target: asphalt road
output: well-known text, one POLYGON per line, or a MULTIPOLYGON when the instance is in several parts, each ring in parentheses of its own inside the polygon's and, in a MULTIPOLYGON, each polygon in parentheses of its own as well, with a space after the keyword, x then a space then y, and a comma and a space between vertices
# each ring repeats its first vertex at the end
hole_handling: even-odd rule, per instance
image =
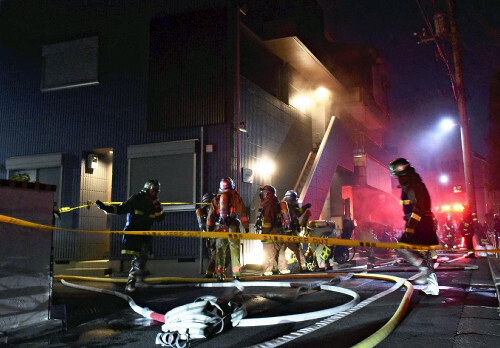
MULTIPOLYGON (((192 302, 199 296, 212 295, 221 298, 230 298, 239 293, 239 300, 245 302, 250 318, 262 318, 261 322, 253 326, 229 328, 204 340, 191 340, 191 346, 208 347, 246 347, 258 345, 276 346, 279 341, 283 347, 351 347, 369 337, 383 327, 397 312, 409 290, 403 286, 394 287, 395 281, 376 279, 387 275, 406 279, 415 274, 416 270, 405 264, 380 260, 373 269, 336 267, 332 271, 289 277, 275 276, 265 281, 287 286, 259 286, 260 277, 253 277, 252 273, 244 273, 241 285, 245 288, 241 294, 227 282, 228 287, 199 288, 192 283, 175 285, 164 283, 152 283, 138 290, 132 297, 138 306, 147 307, 158 313, 164 314, 173 308, 192 302), (295 315, 339 307, 351 302, 353 297, 337 291, 317 290, 318 282, 327 282, 343 289, 347 289, 359 296, 358 302, 350 309, 324 318, 267 325, 272 317, 295 315)), ((400 311, 401 320, 376 347, 489 347, 500 346, 500 323, 498 299, 487 258, 462 258, 457 255, 440 255, 437 272, 441 295, 434 297, 427 297, 418 292, 419 286, 415 286, 404 311, 400 311)), ((134 312, 126 301, 115 295, 67 287, 55 279, 53 294, 54 313, 65 321, 66 330, 8 345, 14 347, 159 347, 155 342, 156 335, 162 332, 161 323, 147 319, 134 312)), ((122 291, 123 283, 116 283, 71 281, 71 283, 113 291, 122 291)))

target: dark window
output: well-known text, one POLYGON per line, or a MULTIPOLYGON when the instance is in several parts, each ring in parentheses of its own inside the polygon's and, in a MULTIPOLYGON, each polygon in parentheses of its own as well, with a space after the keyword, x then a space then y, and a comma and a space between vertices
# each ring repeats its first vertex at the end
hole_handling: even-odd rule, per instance
POLYGON ((46 91, 90 85, 99 83, 98 78, 98 37, 91 37, 82 39, 47 45, 43 46, 42 51, 42 56, 43 60, 42 67, 42 73, 41 90, 46 91))

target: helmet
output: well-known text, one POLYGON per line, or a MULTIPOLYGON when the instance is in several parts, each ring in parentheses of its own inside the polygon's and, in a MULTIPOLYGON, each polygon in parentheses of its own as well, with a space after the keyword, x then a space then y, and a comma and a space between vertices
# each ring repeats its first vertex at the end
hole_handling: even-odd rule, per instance
POLYGON ((212 193, 205 193, 202 198, 202 203, 210 203, 213 199, 214 198, 216 197, 216 194, 212 193))
POLYGON ((284 197, 287 202, 297 201, 298 199, 298 195, 296 191, 292 190, 288 190, 285 195, 285 197, 284 197))
POLYGON ((401 176, 409 174, 409 171, 411 167, 409 162, 404 158, 397 158, 389 163, 389 167, 391 175, 401 176))
POLYGON ((270 185, 265 185, 264 187, 260 188, 261 191, 259 197, 262 199, 264 199, 267 194, 273 195, 276 196, 276 191, 275 187, 274 187, 270 185))
POLYGON ((234 182, 230 177, 226 177, 222 179, 221 179, 219 188, 220 192, 227 192, 231 190, 234 190, 235 186, 234 182))
POLYGON ((158 180, 152 179, 149 180, 145 182, 142 192, 147 192, 151 194, 156 196, 160 191, 160 186, 161 186, 158 180))

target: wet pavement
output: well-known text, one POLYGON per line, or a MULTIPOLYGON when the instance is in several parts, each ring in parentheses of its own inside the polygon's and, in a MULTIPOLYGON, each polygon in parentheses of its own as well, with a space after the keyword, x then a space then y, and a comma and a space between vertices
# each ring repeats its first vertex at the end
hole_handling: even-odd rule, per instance
MULTIPOLYGON (((402 263, 393 262, 394 258, 378 259, 372 268, 339 266, 328 272, 270 277, 263 282, 257 271, 248 269, 244 272, 241 283, 249 318, 265 318, 254 325, 227 329, 204 340, 191 340, 191 346, 208 347, 247 347, 257 345, 267 346, 302 347, 317 346, 350 347, 370 337, 388 323, 404 302, 409 290, 403 286, 394 287, 395 281, 380 278, 387 275, 406 279, 415 274, 415 269, 402 263), (311 312, 341 307, 353 301, 352 292, 360 297, 351 308, 324 318, 314 318, 303 321, 268 324, 265 319, 280 316, 306 315, 311 312), (326 291, 318 289, 319 282, 324 282, 351 292, 326 291), (269 281, 277 284, 269 287, 269 281)), ((500 322, 498 297, 492 272, 499 263, 497 258, 465 258, 459 254, 439 254, 437 272, 440 289, 440 296, 428 297, 417 292, 422 286, 415 286, 400 321, 376 347, 464 347, 492 347, 500 345, 500 322)), ((65 286, 58 280, 54 280, 53 299, 53 314, 64 322, 64 329, 44 336, 8 344, 13 347, 161 347, 154 342, 157 334, 162 332, 161 323, 145 318, 133 311, 125 300, 111 293, 98 292, 65 286)), ((199 287, 197 282, 176 283, 171 280, 151 283, 139 288, 132 297, 137 305, 163 314, 174 308, 192 302, 199 296, 212 295, 221 298, 229 298, 239 292, 230 281, 223 284, 209 283, 215 287, 199 287)), ((124 283, 66 280, 72 284, 94 288, 110 292, 123 290, 124 283)), ((198 274, 190 274, 194 279, 198 274)), ((365 341, 364 346, 371 346, 365 341)))

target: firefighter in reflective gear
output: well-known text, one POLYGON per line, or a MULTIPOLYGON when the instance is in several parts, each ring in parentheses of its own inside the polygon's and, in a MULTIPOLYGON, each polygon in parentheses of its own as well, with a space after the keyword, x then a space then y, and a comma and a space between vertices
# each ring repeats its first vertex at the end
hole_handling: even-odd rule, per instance
MULTIPOLYGON (((301 207, 299 204, 297 191, 292 190, 288 190, 285 195, 282 201, 287 203, 289 213, 290 217, 290 234, 293 235, 298 236, 301 230, 301 226, 300 217, 311 207, 310 203, 305 204, 301 207)), ((296 258, 299 265, 300 271, 304 272, 308 271, 307 265, 302 246, 300 243, 285 243, 285 249, 288 247, 295 255, 296 258)))
POLYGON ((465 244, 465 248, 469 250, 466 258, 467 257, 471 257, 471 258, 475 257, 473 252, 470 250, 474 249, 473 244, 474 228, 476 224, 477 220, 475 213, 471 213, 470 208, 467 203, 464 208, 463 215, 461 222, 459 226, 459 230, 461 235, 464 239, 465 244))
MULTIPOLYGON (((276 194, 276 189, 270 185, 266 185, 260 189, 260 204, 262 211, 262 234, 272 234, 277 235, 282 234, 284 228, 289 230, 289 226, 282 226, 282 213, 279 201, 276 194)), ((263 265, 263 275, 268 276, 273 274, 273 269, 276 264, 280 274, 290 274, 285 256, 285 252, 286 248, 284 242, 263 241, 263 252, 264 256, 263 265)))
MULTIPOLYGON (((437 230, 437 224, 434 215, 431 211, 431 200, 426 187, 419 175, 406 159, 402 158, 398 158, 389 163, 389 167, 391 174, 397 177, 401 190, 401 198, 403 206, 404 218, 406 222, 405 231, 399 242, 403 243, 427 245, 438 245, 439 243, 436 232, 437 230)), ((421 291, 425 294, 435 296, 439 294, 437 279, 432 263, 431 252, 426 252, 420 253, 404 249, 396 249, 396 252, 412 265, 418 268, 421 276, 414 281, 418 284, 427 284, 426 288, 421 291)))
POLYGON ((493 221, 493 230, 494 234, 493 235, 494 243, 494 247, 498 249, 499 248, 500 238, 500 215, 498 214, 494 214, 493 221))
MULTIPOLYGON (((196 209, 196 214, 199 227, 202 232, 209 231, 206 224, 211 202, 217 195, 214 193, 205 193, 202 198, 202 207, 196 209)), ((210 253, 210 256, 205 275, 206 278, 212 278, 215 276, 216 254, 216 238, 206 238, 206 247, 210 253)), ((225 266, 227 267, 230 262, 230 256, 228 250, 226 257, 225 266)))
POLYGON ((456 234, 456 227, 454 222, 452 219, 451 215, 447 214, 446 220, 443 226, 442 235, 442 237, 446 247, 454 248, 456 246, 455 242, 456 234))
MULTIPOLYGON (((235 189, 234 182, 230 177, 221 179, 218 195, 212 200, 207 219, 207 225, 208 231, 213 231, 218 223, 220 232, 240 232, 240 221, 247 233, 249 230, 249 224, 245 205, 240 195, 235 189)), ((240 240, 232 238, 226 239, 220 238, 216 240, 216 274, 218 281, 223 281, 225 272, 225 262, 228 244, 230 250, 233 278, 239 281, 241 272, 240 255, 240 240)))
MULTIPOLYGON (((97 207, 109 214, 127 214, 127 220, 123 231, 149 231, 154 221, 163 221, 166 216, 157 197, 160 191, 160 183, 156 180, 151 179, 146 182, 142 190, 138 193, 133 195, 125 202, 117 206, 109 206, 98 200, 96 202, 97 207)), ((126 292, 131 292, 135 291, 136 280, 142 281, 145 275, 145 268, 152 249, 152 236, 140 235, 123 234, 122 239, 122 255, 132 255, 131 266, 126 287, 126 292)))

